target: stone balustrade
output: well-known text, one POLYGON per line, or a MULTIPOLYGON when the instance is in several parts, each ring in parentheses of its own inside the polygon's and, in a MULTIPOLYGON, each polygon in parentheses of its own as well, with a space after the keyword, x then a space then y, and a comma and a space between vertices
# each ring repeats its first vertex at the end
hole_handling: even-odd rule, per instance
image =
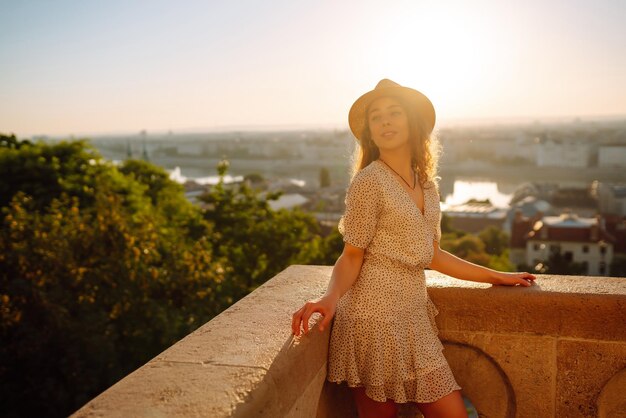
MULTIPOLYGON (((437 321, 446 356, 463 391, 484 417, 626 417, 626 278, 539 275, 535 285, 528 287, 506 287, 458 280, 427 270, 428 293, 439 310, 437 321)), ((77 411, 75 417, 357 417, 348 387, 324 381, 330 328, 320 333, 315 325, 321 318, 316 314, 310 321, 313 331, 303 337, 293 337, 291 333, 291 315, 304 301, 318 297, 324 293, 333 267, 324 266, 291 266, 219 315, 111 387, 77 411)), ((414 406, 405 405, 400 413, 404 417, 419 415, 414 406)))

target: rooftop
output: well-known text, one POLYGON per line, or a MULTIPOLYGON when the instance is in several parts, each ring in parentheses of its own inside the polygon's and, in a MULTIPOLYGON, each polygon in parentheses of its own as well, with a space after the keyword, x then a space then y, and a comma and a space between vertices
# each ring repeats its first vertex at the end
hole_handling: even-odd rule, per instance
POLYGON ((568 228, 589 228, 593 225, 598 225, 598 221, 597 218, 586 218, 580 217, 574 213, 564 213, 559 216, 544 216, 540 222, 551 227, 568 228))

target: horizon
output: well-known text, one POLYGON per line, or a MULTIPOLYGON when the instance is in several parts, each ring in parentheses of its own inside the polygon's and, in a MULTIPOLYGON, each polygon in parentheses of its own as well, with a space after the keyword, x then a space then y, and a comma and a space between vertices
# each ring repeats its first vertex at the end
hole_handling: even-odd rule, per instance
MULTIPOLYGON (((252 133, 263 132, 314 131, 349 131, 349 127, 346 122, 343 126, 332 124, 308 124, 247 125, 231 126, 201 127, 194 127, 178 129, 141 129, 136 131, 124 130, 115 130, 95 132, 84 132, 60 134, 52 134, 40 133, 27 136, 21 136, 13 132, 0 132, 8 135, 15 134, 18 139, 46 138, 55 139, 69 137, 93 137, 141 135, 144 130, 147 135, 174 135, 209 134, 243 132, 252 133)), ((595 123, 626 123, 626 113, 621 115, 577 116, 547 117, 543 118, 523 117, 482 118, 462 119, 443 121, 435 126, 435 130, 472 128, 511 127, 534 125, 561 125, 595 123)))
POLYGON ((375 1, 320 1, 313 4, 276 0, 269 3, 253 0, 213 5, 199 0, 176 4, 165 1, 86 3, 75 1, 0 3, 0 92, 0 129, 24 137, 40 136, 105 135, 111 132, 176 132, 263 129, 325 126, 347 130, 347 110, 356 99, 385 77, 423 92, 434 102, 440 129, 453 124, 484 124, 550 120, 623 118, 626 114, 626 27, 626 3, 614 0, 575 4, 564 0, 530 1, 516 4, 492 0, 424 2, 391 0, 382 7, 375 1))

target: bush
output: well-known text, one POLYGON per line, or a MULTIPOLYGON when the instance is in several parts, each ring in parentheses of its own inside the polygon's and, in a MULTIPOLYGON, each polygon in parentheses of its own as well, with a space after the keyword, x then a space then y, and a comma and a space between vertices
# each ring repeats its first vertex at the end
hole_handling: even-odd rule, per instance
POLYGON ((165 170, 143 161, 130 160, 117 167, 103 159, 86 141, 64 142, 54 145, 16 141, 15 136, 0 136, 0 340, 0 400, 3 416, 66 416, 124 376, 207 321, 289 265, 325 262, 336 249, 337 239, 322 239, 315 218, 300 211, 272 210, 267 202, 280 194, 263 195, 244 184, 228 188, 222 181, 228 165, 218 167, 222 180, 203 198, 207 208, 201 209, 186 200, 181 186, 170 180, 165 170))
POLYGON ((200 211, 185 200, 177 185, 154 169, 161 183, 148 181, 137 174, 144 165, 130 163, 121 170, 101 160, 95 151, 82 141, 55 145, 22 144, 18 147, 0 147, 0 172, 23 173, 0 184, 5 204, 0 215, 0 340, 0 401, 5 416, 66 416, 122 377, 227 307, 222 294, 224 278, 229 269, 225 262, 214 258, 209 236, 211 228, 202 218, 200 211))

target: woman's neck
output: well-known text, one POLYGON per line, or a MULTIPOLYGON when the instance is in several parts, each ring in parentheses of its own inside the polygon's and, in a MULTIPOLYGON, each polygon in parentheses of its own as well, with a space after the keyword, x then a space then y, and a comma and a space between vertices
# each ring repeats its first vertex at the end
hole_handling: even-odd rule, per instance
POLYGON ((401 152, 384 152, 384 150, 381 150, 379 158, 382 160, 405 179, 412 179, 414 171, 411 165, 411 158, 409 153, 401 152))

